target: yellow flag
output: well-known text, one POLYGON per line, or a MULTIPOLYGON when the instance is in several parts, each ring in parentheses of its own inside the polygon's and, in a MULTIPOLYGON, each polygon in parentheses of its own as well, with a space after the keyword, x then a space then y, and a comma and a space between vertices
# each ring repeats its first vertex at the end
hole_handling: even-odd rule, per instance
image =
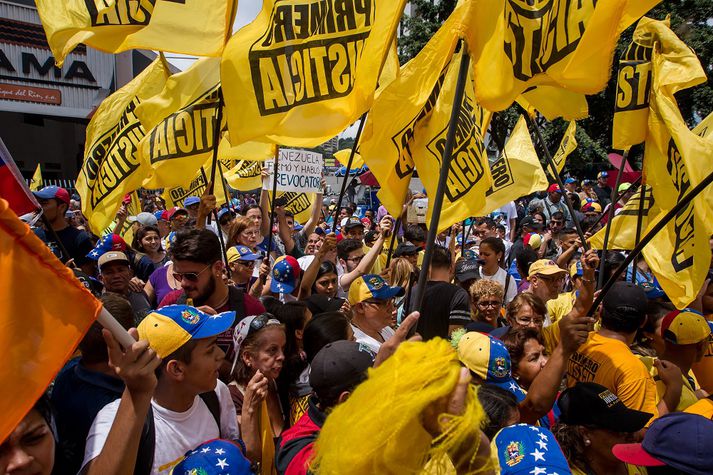
MULTIPOLYGON (((288 192, 277 191, 278 200, 283 199, 285 202, 284 209, 291 212, 292 212, 295 220, 302 224, 306 223, 309 219, 311 215, 312 206, 322 206, 322 203, 316 203, 316 193, 312 192, 310 193, 288 192)), ((268 196, 272 197, 272 192, 270 191, 268 196)))
POLYGON ((212 157, 215 146, 215 132, 219 101, 220 75, 220 58, 206 58, 198 61, 185 71, 174 75, 168 79, 161 93, 139 105, 135 111, 147 133, 139 148, 139 155, 141 162, 146 164, 153 173, 142 182, 145 188, 154 189, 186 184, 186 177, 193 177, 201 166, 212 157))
MULTIPOLYGON (((162 198, 166 201, 166 208, 169 209, 175 206, 182 207, 185 199, 192 196, 197 197, 202 196, 206 189, 206 179, 210 180, 210 160, 203 169, 204 176, 200 169, 195 177, 188 183, 184 186, 180 186, 165 188, 162 194, 162 198)), ((216 202, 217 206, 230 202, 229 197, 225 194, 225 190, 220 182, 220 176, 216 171, 216 182, 214 185, 213 193, 216 197, 216 202)))
POLYGON ((521 116, 513 129, 500 157, 489 166, 492 178, 492 186, 485 192, 485 202, 481 209, 474 210, 472 216, 484 216, 512 201, 535 192, 545 190, 549 185, 547 177, 540 163, 529 133, 525 119, 521 116))
POLYGON ((400 64, 397 49, 397 42, 394 40, 388 50, 384 64, 378 83, 378 88, 383 88, 389 85, 400 73, 400 64))
POLYGON ((58 64, 61 65, 65 58, 80 42, 102 51, 116 53, 132 49, 149 49, 204 56, 220 56, 224 45, 231 32, 237 1, 231 0, 38 0, 37 6, 50 48, 58 64))
MULTIPOLYGON (((641 201, 641 187, 618 212, 611 222, 611 228, 607 248, 619 250, 629 250, 633 249, 636 243, 636 233, 639 209, 641 201)), ((643 236, 646 229, 654 219, 657 221, 661 211, 655 204, 653 195, 650 186, 646 185, 644 204, 642 219, 641 236, 643 236)), ((593 235, 588 241, 594 249, 603 249, 605 232, 607 229, 603 228, 593 235)))
MULTIPOLYGON (((526 89, 517 99, 517 102, 528 111, 534 109, 544 116, 547 120, 551 121, 559 117, 569 120, 581 119, 588 116, 588 106, 585 95, 577 93, 557 87, 542 85, 526 89)), ((531 111, 529 115, 533 115, 531 111)))
MULTIPOLYGON (((454 101, 462 54, 458 52, 453 58, 446 74, 443 86, 430 119, 417 126, 414 136, 413 160, 429 197, 436 196, 440 172, 444 157, 444 150, 453 107, 459 107, 446 189, 444 193, 443 204, 438 223, 439 231, 465 219, 484 206, 485 194, 492 184, 484 138, 491 114, 476 103, 470 67, 464 90, 462 103, 455 106, 454 101)), ((432 205, 427 208, 427 222, 431 223, 432 205)))
MULTIPOLYGON (((476 62, 475 73, 477 98, 480 104, 490 110, 499 111, 509 107, 518 96, 530 86, 539 85, 557 86, 579 94, 596 94, 604 88, 608 80, 612 56, 620 33, 660 0, 586 0, 577 2, 559 1, 517 2, 484 0, 477 3, 477 19, 468 38, 471 55, 476 62)), ((571 104, 562 104, 562 111, 572 108, 571 104)))
MULTIPOLYGON (((673 50, 669 41, 675 35, 667 29, 662 29, 655 39, 661 45, 652 53, 652 90, 644 162, 644 172, 648 182, 652 185, 655 201, 662 213, 667 212, 710 173, 713 168, 713 147, 710 141, 689 130, 678 109, 673 93, 678 90, 705 81, 705 73, 694 53, 690 50, 673 50)), ((674 304, 679 308, 687 306, 694 299, 704 282, 710 265, 711 255, 709 237, 713 232, 713 194, 709 187, 679 212, 652 240, 644 250, 646 260, 664 290, 674 304)))
POLYGON ((262 183, 261 172, 262 166, 261 162, 250 160, 239 160, 234 167, 224 172, 224 176, 226 180, 232 188, 242 191, 247 191, 262 188, 262 183))
POLYGON ((575 135, 576 133, 576 122, 571 120, 568 126, 558 148, 553 157, 553 160, 556 166, 558 173, 561 173, 564 167, 566 159, 572 151, 576 150, 577 144, 575 135))
POLYGON ((359 149, 363 159, 381 186, 378 196, 381 202, 392 215, 400 215, 414 167, 413 154, 415 129, 418 124, 429 120, 441 90, 446 72, 457 44, 460 32, 466 31, 473 18, 473 2, 461 2, 418 55, 401 68, 399 76, 385 88, 380 88, 365 124, 359 149))
POLYGON ((234 167, 238 160, 257 161, 264 161, 274 157, 277 152, 277 147, 275 144, 255 142, 246 142, 236 146, 231 146, 227 131, 223 137, 219 146, 218 157, 228 169, 234 167), (231 162, 228 167, 228 162, 231 162))
POLYGON ((234 35, 228 43, 223 56, 221 76, 225 89, 226 115, 233 145, 252 140, 291 146, 312 147, 325 142, 339 133, 370 108, 381 70, 407 0, 367 0, 340 2, 321 2, 298 0, 265 0, 257 18, 234 35))
POLYGON ((35 171, 31 180, 30 191, 37 191, 42 188, 43 182, 40 163, 38 163, 35 171))
POLYGON ((695 134, 706 139, 710 139, 713 138, 713 113, 711 113, 696 126, 693 130, 695 134))
POLYGON ((161 55, 144 71, 122 88, 103 101, 95 113, 86 130, 85 160, 76 183, 77 190, 81 198, 82 210, 95 234, 106 228, 113 220, 123 197, 127 192, 138 189, 148 172, 146 167, 142 167, 136 154, 138 146, 146 133, 135 113, 135 109, 138 105, 161 91, 170 74, 169 67, 161 55))
MULTIPOLYGON (((334 153, 334 158, 336 158, 342 165, 346 167, 348 163, 351 152, 351 149, 344 149, 334 153)), ((356 169, 360 168, 366 164, 360 154, 357 150, 353 156, 351 169, 356 169)))
MULTIPOLYGON (((127 244, 131 245, 133 241, 133 228, 132 223, 125 219, 121 228, 122 229, 116 229, 117 220, 115 219, 107 228, 102 231, 102 236, 113 233, 122 236, 127 244)), ((133 191, 125 196, 123 201, 126 201, 127 196, 131 198, 126 205, 127 216, 135 216, 142 211, 141 202, 137 191, 133 191)))

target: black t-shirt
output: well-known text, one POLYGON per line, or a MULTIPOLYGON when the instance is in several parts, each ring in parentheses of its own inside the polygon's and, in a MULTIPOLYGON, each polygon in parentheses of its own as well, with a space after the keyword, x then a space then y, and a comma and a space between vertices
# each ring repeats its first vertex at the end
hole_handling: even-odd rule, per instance
POLYGON ((417 327, 417 331, 425 341, 436 337, 449 338, 448 325, 464 325, 471 321, 469 299, 468 293, 461 287, 445 282, 428 281, 417 327))
POLYGON ((611 202, 611 197, 612 189, 608 186, 600 187, 595 185, 594 190, 598 198, 598 200, 602 207, 602 209, 609 203, 611 202))
POLYGON ((69 226, 59 231, 56 231, 57 236, 66 250, 69 256, 65 256, 61 248, 53 238, 53 234, 42 229, 36 227, 35 232, 50 248, 61 261, 65 263, 70 259, 74 259, 75 265, 80 266, 89 260, 86 256, 94 247, 93 243, 89 234, 84 231, 69 226))

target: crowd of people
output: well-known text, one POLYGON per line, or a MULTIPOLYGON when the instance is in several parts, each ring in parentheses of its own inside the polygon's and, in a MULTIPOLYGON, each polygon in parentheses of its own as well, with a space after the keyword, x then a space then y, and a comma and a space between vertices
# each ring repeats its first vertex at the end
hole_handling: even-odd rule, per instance
POLYGON ((137 342, 122 348, 115 336, 95 322, 44 395, 0 447, 0 469, 3 473, 70 474, 355 473, 652 474, 713 474, 713 322, 713 287, 707 282, 682 311, 672 305, 642 258, 636 260, 593 309, 601 261, 605 281, 624 259, 621 251, 598 252, 585 247, 574 225, 579 222, 587 239, 605 224, 610 206, 616 214, 634 194, 635 186, 623 183, 613 195, 604 171, 593 181, 567 178, 564 191, 554 184, 541 194, 524 197, 484 216, 470 218, 437 235, 422 296, 417 293, 427 236, 424 224, 407 224, 407 202, 401 216, 391 216, 383 206, 374 210, 317 198, 308 221, 301 224, 282 206, 270 207, 268 192, 241 194, 219 207, 211 194, 186 198, 182 206, 166 209, 158 194, 142 191, 142 212, 130 216, 122 204, 113 230, 96 237, 86 227, 78 197, 55 185, 36 191, 47 225, 32 228, 137 342))

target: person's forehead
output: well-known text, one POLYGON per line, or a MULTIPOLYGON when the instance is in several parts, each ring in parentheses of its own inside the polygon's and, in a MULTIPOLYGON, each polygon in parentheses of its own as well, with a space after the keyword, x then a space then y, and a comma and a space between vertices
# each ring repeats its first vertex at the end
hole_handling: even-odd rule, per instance
POLYGON ((352 257, 357 257, 361 255, 364 255, 364 250, 361 248, 357 248, 359 249, 354 249, 353 251, 349 252, 349 256, 352 257))
POLYGON ((199 271, 203 269, 206 265, 205 263, 202 263, 185 260, 174 260, 173 263, 174 271, 179 272, 188 272, 199 271))
POLYGON ((102 273, 122 271, 124 270, 129 271, 129 263, 122 261, 117 261, 115 262, 110 262, 105 264, 101 266, 100 272, 102 273))

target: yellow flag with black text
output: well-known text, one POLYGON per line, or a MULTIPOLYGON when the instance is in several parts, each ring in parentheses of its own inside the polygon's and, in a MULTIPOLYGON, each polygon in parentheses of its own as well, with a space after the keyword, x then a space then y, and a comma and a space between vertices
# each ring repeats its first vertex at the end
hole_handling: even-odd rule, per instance
POLYGON ((231 142, 235 145, 252 140, 291 146, 312 147, 325 142, 338 134, 370 108, 385 57, 391 46, 406 0, 364 0, 343 2, 292 0, 264 0, 262 9, 255 20, 237 32, 226 45, 221 66, 221 78, 224 85, 225 107, 231 142))
POLYGON ((531 139, 525 119, 521 116, 513 129, 500 157, 490 164, 490 172, 492 179, 492 185, 485 193, 485 201, 481 209, 474 210, 472 216, 484 216, 512 201, 535 192, 545 190, 549 184, 547 177, 542 167, 531 139))
POLYGON ((259 161, 247 160, 239 160, 234 167, 224 172, 224 176, 226 180, 231 187, 240 191, 248 191, 258 189, 262 187, 262 181, 261 172, 263 164, 259 161))
POLYGON ((473 2, 462 2, 457 5, 454 11, 418 54, 401 68, 400 73, 387 87, 379 89, 365 125, 360 143, 359 150, 364 161, 381 186, 377 196, 392 216, 400 216, 414 168, 414 135, 417 125, 428 121, 432 114, 461 32, 467 31, 473 19, 473 2))
POLYGON ((144 101, 161 92, 171 72, 163 56, 159 56, 153 63, 131 81, 102 102, 91 119, 86 131, 85 159, 76 182, 76 187, 81 199, 82 211, 87 218, 91 229, 96 235, 108 227, 113 220, 125 194, 139 188, 150 170, 140 163, 137 154, 139 144, 144 137, 145 131, 134 111, 144 101))
MULTIPOLYGON (((492 182, 484 139, 491 115, 476 102, 473 88, 472 69, 469 68, 464 87, 462 103, 454 104, 462 52, 455 54, 446 73, 442 89, 430 119, 417 126, 414 135, 413 159, 428 196, 435 198, 444 157, 446 138, 449 131, 451 114, 454 107, 459 107, 455 128, 455 132, 447 181, 443 199, 443 205, 438 222, 438 230, 440 231, 471 216, 484 205, 485 193, 491 186, 492 182)), ((430 223, 432 214, 432 207, 428 206, 426 220, 430 223)))
POLYGON ((32 191, 37 191, 42 188, 43 182, 41 167, 39 163, 38 164, 31 180, 30 189, 32 191))
MULTIPOLYGON (((642 194, 641 187, 631 197, 627 202, 618 212, 611 222, 611 228, 607 248, 618 250, 630 250, 634 248, 636 244, 636 234, 639 210, 641 203, 642 194)), ((651 222, 659 221, 661 210, 655 205, 654 198, 650 186, 646 185, 644 193, 642 216, 641 232, 640 237, 643 236, 646 229, 651 222)), ((604 239, 606 228, 602 228, 587 240, 594 249, 603 249, 604 245, 604 239)))
POLYGON ((237 1, 233 0, 37 0, 37 8, 52 53, 60 66, 67 55, 80 43, 108 53, 116 53, 132 49, 148 49, 203 56, 220 56, 224 45, 231 32, 237 1))
MULTIPOLYGON (((316 193, 312 192, 308 193, 300 192, 277 191, 277 198, 284 203, 283 206, 285 210, 292 213, 296 221, 302 224, 306 223, 309 219, 312 213, 313 206, 319 206, 321 209, 322 203, 316 201, 316 193)), ((270 200, 272 196, 272 191, 269 191, 270 200)))
MULTIPOLYGON (((473 25, 469 43, 470 51, 475 63, 475 89, 478 102, 489 110, 500 111, 510 106, 522 92, 531 86, 540 85, 556 86, 580 94, 595 94, 604 89, 609 78, 612 56, 620 33, 661 0, 586 0, 575 2, 560 0, 530 2, 481 0, 473 2, 477 4, 477 20, 473 25)), ((562 110, 571 109, 571 105, 562 105, 562 110)))
MULTIPOLYGON (((652 91, 643 169, 647 182, 651 184, 656 204, 664 214, 671 209, 713 170, 713 145, 711 141, 689 130, 678 109, 674 92, 706 80, 705 72, 692 50, 670 49, 668 40, 675 36, 666 28, 654 40, 661 45, 652 52, 652 91)), ((713 192, 709 187, 680 211, 652 240, 643 252, 649 266, 670 299, 679 309, 688 306, 698 293, 707 275, 711 259, 709 238, 713 231, 713 192)))
MULTIPOLYGON (((102 236, 113 233, 121 236, 127 244, 132 245, 134 235, 133 228, 134 228, 133 223, 128 221, 128 219, 124 220, 121 228, 117 230, 118 219, 114 219, 113 223, 102 232, 102 236)), ((126 195, 122 201, 125 208, 127 217, 130 216, 135 216, 142 212, 141 202, 137 191, 133 191, 126 195)))
POLYGON ((139 147, 139 157, 152 171, 143 183, 144 188, 154 189, 186 184, 186 177, 193 177, 201 166, 212 157, 215 144, 216 125, 219 103, 220 73, 220 58, 203 58, 184 71, 176 74, 167 80, 161 93, 137 106, 136 113, 147 132, 139 147))
POLYGON ((564 167, 566 160, 570 153, 576 149, 577 145, 575 134, 576 134, 576 121, 570 121, 558 148, 552 158, 559 174, 561 173, 564 167))
MULTIPOLYGON (((164 189, 162 196, 166 203, 166 208, 169 209, 175 206, 184 208, 183 204, 186 198, 191 197, 201 197, 206 189, 206 180, 210 180, 210 160, 203 169, 199 171, 191 181, 182 186, 169 187, 164 189)), ((216 198, 216 205, 220 207, 222 204, 230 202, 229 196, 226 195, 225 190, 220 182, 220 176, 216 171, 216 182, 213 188, 213 194, 216 198)))

